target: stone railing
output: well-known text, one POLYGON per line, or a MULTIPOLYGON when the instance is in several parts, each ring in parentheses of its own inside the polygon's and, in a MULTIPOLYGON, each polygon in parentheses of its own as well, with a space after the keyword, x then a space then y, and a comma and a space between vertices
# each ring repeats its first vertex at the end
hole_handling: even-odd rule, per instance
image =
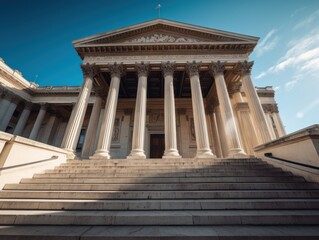
POLYGON ((306 180, 319 182, 319 170, 317 169, 319 166, 319 125, 317 124, 306 128, 290 134, 270 142, 261 145, 254 148, 256 156, 276 166, 292 172, 295 174, 303 176, 306 180), (282 161, 279 159, 287 160, 289 161, 282 161))
POLYGON ((29 178, 33 176, 33 174, 52 168, 66 161, 67 157, 67 153, 65 150, 35 141, 18 136, 16 136, 2 132, 0 132, 0 190, 7 183, 17 183, 23 178, 29 178))

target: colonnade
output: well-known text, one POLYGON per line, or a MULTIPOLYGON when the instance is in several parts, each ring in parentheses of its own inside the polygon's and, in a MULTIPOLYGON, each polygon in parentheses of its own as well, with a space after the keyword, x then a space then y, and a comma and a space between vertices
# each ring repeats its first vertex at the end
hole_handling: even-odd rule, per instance
MULTIPOLYGON (((226 132, 227 146, 228 152, 226 157, 245 157, 246 155, 240 140, 231 103, 224 78, 225 64, 219 61, 210 63, 210 71, 212 76, 215 80, 216 89, 222 121, 226 132)), ((200 77, 199 73, 201 64, 195 61, 185 63, 186 69, 190 79, 192 104, 197 148, 196 158, 210 158, 215 156, 210 147, 206 119, 204 104, 200 83, 200 77)), ((110 159, 110 149, 119 92, 121 77, 125 74, 123 64, 108 64, 111 79, 102 122, 97 148, 91 159, 110 159)), ((62 143, 62 147, 69 151, 71 157, 75 155, 75 149, 78 140, 93 84, 94 78, 97 72, 97 67, 93 64, 81 65, 83 71, 84 81, 75 106, 74 107, 62 143)), ((137 159, 146 158, 144 146, 144 142, 146 117, 147 93, 147 79, 150 65, 142 62, 135 65, 138 76, 138 82, 134 118, 132 144, 131 151, 128 158, 137 159)), ((171 62, 162 62, 161 67, 164 78, 164 114, 165 148, 163 158, 181 158, 177 147, 174 87, 173 77, 175 69, 175 64, 171 62)), ((241 62, 236 65, 234 71, 239 72, 251 114, 254 119, 255 126, 260 144, 272 140, 265 115, 250 76, 252 63, 246 62, 241 62)), ((101 98, 97 97, 96 101, 93 107, 86 136, 86 143, 92 142, 96 134, 93 127, 97 125, 99 113, 101 106, 101 98)), ((84 144, 82 155, 88 156, 90 151, 91 144, 84 144)))

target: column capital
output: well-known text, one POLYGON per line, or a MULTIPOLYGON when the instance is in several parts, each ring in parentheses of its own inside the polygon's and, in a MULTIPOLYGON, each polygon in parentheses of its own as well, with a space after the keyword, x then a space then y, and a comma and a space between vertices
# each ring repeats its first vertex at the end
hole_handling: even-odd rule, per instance
POLYGON ((210 73, 214 76, 218 74, 223 74, 225 69, 225 63, 223 62, 218 61, 216 62, 212 62, 209 67, 210 71, 210 73))
POLYGON ((93 78, 97 73, 96 66, 97 65, 93 64, 85 63, 87 64, 82 64, 80 65, 82 70, 82 71, 84 77, 89 77, 93 78))
POLYGON ((114 64, 108 64, 107 66, 110 72, 112 78, 114 76, 121 78, 119 77, 123 76, 125 73, 124 68, 122 63, 119 64, 115 62, 114 64))
POLYGON ((140 63, 135 63, 135 66, 137 70, 138 76, 146 76, 147 78, 149 71, 149 64, 147 63, 142 62, 140 63))
POLYGON ((165 78, 168 74, 169 75, 173 76, 175 70, 175 66, 176 66, 175 62, 171 62, 167 61, 169 62, 162 62, 161 65, 162 72, 165 78))
POLYGON ((194 62, 187 62, 186 66, 186 70, 190 78, 191 77, 195 75, 199 75, 199 69, 201 65, 201 62, 197 62, 193 61, 194 62))
POLYGON ((240 92, 242 86, 242 82, 241 81, 237 81, 237 82, 232 83, 229 87, 228 91, 230 96, 234 94, 235 93, 240 92))
POLYGON ((251 70, 254 63, 253 61, 249 62, 245 61, 243 62, 239 62, 236 66, 235 68, 237 72, 241 75, 251 74, 251 70))

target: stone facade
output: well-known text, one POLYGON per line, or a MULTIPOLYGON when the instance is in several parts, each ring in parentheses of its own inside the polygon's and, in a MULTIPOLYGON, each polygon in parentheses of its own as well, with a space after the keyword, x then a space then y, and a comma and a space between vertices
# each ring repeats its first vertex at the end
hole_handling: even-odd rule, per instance
POLYGON ((284 136, 285 132, 274 97, 274 90, 270 87, 254 88, 250 75, 252 64, 248 58, 257 43, 258 38, 159 19, 74 41, 74 46, 82 60, 83 83, 81 87, 41 87, 24 79, 21 73, 8 67, 4 61, 0 61, 0 130, 66 149, 70 158, 100 159, 119 158, 141 159, 146 158, 175 158, 244 157, 254 154, 253 147, 284 136))

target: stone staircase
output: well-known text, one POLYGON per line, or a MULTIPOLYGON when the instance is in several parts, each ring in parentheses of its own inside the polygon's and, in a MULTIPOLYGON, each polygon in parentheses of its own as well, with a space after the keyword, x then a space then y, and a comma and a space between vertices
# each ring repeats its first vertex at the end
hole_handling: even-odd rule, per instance
POLYGON ((20 184, 7 184, 0 193, 0 239, 153 239, 319 239, 319 184, 307 182, 302 178, 274 167, 258 159, 184 159, 113 160, 72 160, 44 173, 35 174, 32 179, 22 179, 20 184))

